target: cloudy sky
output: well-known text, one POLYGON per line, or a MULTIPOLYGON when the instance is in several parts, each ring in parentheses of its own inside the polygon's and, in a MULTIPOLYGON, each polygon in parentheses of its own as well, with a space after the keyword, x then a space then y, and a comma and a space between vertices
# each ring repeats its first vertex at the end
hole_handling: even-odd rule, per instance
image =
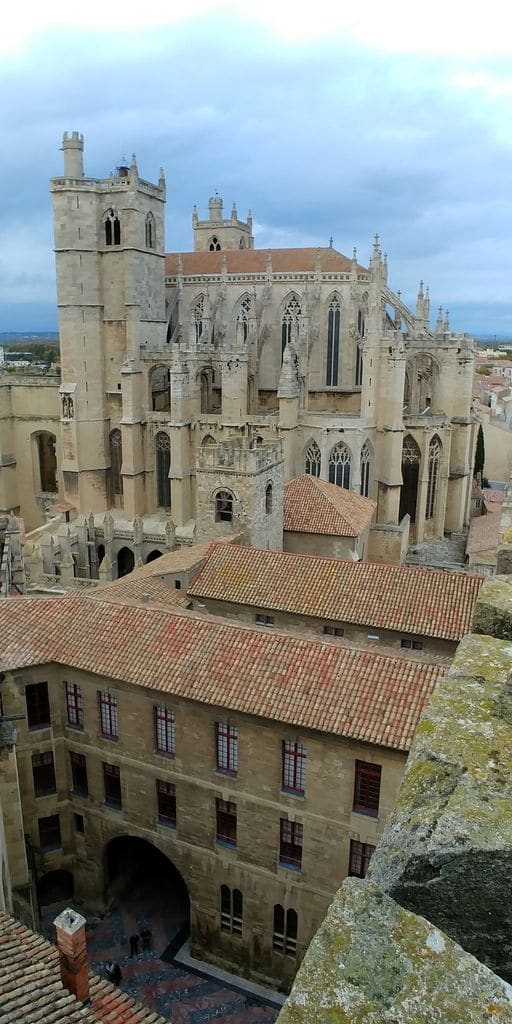
POLYGON ((242 216, 252 207, 258 247, 325 245, 332 234, 336 248, 350 255, 355 244, 360 262, 368 261, 373 235, 378 230, 390 264, 390 286, 414 303, 420 277, 430 284, 433 315, 439 304, 449 309, 453 329, 512 337, 512 197, 512 31, 504 0, 489 0, 475 10, 436 0, 422 7, 403 0, 369 0, 363 5, 316 0, 306 6, 299 1, 189 0, 173 15, 177 0, 154 0, 148 5, 86 3, 86 11, 69 11, 69 1, 53 0, 52 5, 15 5, 3 18, 0 52, 1 119, 0 260, 0 330, 51 330, 57 327, 48 178, 62 172, 62 131, 77 129, 85 134, 85 174, 102 177, 135 150, 141 176, 157 181, 160 164, 165 167, 168 189, 166 249, 190 250, 192 204, 205 217, 209 195, 218 190, 229 210, 234 199, 242 216))

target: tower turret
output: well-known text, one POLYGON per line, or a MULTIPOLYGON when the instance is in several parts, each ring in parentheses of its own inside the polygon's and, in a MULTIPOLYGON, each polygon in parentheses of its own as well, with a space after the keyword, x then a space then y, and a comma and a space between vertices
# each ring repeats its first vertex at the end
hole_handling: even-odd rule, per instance
POLYGON ((247 222, 241 222, 238 217, 236 205, 233 201, 230 218, 223 218, 223 199, 216 194, 209 199, 209 220, 200 220, 198 216, 197 207, 194 206, 192 217, 192 224, 194 236, 194 251, 215 251, 254 248, 254 239, 252 233, 252 218, 249 213, 247 222))
POLYGON ((84 174, 83 167, 83 154, 84 144, 83 135, 76 131, 71 132, 73 133, 64 132, 62 145, 62 149, 64 153, 64 178, 78 179, 83 178, 84 174))

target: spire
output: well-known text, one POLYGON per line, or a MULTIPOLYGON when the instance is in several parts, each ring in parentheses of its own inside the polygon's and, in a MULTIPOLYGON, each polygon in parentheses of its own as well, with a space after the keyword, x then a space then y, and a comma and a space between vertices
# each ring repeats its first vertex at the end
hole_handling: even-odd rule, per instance
POLYGON ((194 205, 192 215, 192 226, 193 228, 197 227, 199 218, 198 217, 197 205, 194 205))
POLYGON ((231 221, 234 225, 236 223, 238 218, 236 204, 233 202, 231 214, 231 221))
POLYGON ((429 287, 428 284, 425 291, 424 304, 424 313, 425 319, 428 324, 430 317, 430 296, 429 287))
POLYGON ((138 169, 137 165, 136 156, 134 152, 131 157, 130 172, 130 179, 133 180, 138 181, 138 169))
POLYGON ((298 377, 298 360, 296 352, 292 344, 288 343, 285 348, 283 355, 283 359, 279 381, 278 390, 278 399, 293 399, 298 398, 300 393, 298 377))
POLYGON ((438 309, 438 314, 435 327, 435 334, 439 334, 443 332, 443 310, 441 305, 438 309))
POLYGON ((449 311, 447 310, 446 309, 445 316, 443 327, 444 332, 449 332, 450 328, 449 319, 449 311))
POLYGON ((329 239, 329 248, 332 249, 333 249, 333 236, 331 235, 329 239))
POLYGON ((418 319, 423 319, 424 313, 423 304, 424 306, 424 301, 423 280, 420 280, 419 288, 417 297, 416 310, 416 315, 418 319))

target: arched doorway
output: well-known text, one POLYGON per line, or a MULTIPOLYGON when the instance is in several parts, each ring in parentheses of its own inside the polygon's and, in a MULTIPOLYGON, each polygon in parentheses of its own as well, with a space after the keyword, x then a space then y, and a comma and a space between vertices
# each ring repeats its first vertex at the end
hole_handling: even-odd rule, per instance
POLYGON ((73 876, 70 871, 62 869, 48 872, 39 879, 37 887, 40 906, 62 902, 67 902, 73 898, 74 892, 74 883, 73 876))
POLYGON ((118 579, 129 573, 134 569, 134 553, 127 547, 123 547, 119 552, 117 557, 118 579))
POLYGON ((128 835, 113 838, 105 847, 105 879, 107 903, 113 903, 128 914, 129 919, 135 923, 137 932, 149 927, 153 934, 156 954, 166 960, 171 959, 186 940, 190 932, 190 900, 186 884, 180 873, 168 857, 147 840, 128 835))
POLYGON ((162 556, 162 552, 158 550, 155 549, 149 553, 146 559, 146 563, 148 563, 162 556))

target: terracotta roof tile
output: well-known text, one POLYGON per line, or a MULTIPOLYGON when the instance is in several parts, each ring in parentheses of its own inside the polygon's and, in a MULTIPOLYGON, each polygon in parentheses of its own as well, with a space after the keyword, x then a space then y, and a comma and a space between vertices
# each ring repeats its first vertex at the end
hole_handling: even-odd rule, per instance
POLYGON ((374 501, 308 474, 304 474, 288 482, 284 489, 284 515, 283 530, 293 532, 302 532, 349 537, 357 537, 370 525, 376 506, 374 501))
POLYGON ((482 516, 476 517, 471 520, 466 548, 466 554, 472 554, 497 549, 499 541, 499 536, 501 517, 501 511, 497 511, 488 513, 482 516))
POLYGON ((23 602, 0 602, 1 671, 53 662, 205 704, 399 749, 407 751, 423 708, 444 669, 440 666, 283 634, 195 616, 190 613, 138 605, 120 605, 67 595, 57 601, 45 598, 22 598, 23 602))
MULTIPOLYGON (((318 257, 322 273, 350 273, 353 261, 330 247, 306 248, 225 250, 217 252, 207 252, 170 253, 165 256, 165 272, 167 276, 176 276, 178 268, 178 261, 181 255, 184 276, 219 275, 225 258, 228 274, 265 273, 270 252, 273 273, 313 272, 318 257)), ((367 273, 366 267, 358 266, 359 273, 367 273)))
POLYGON ((457 641, 470 631, 474 607, 483 580, 480 576, 420 568, 335 559, 238 546, 216 545, 199 574, 189 588, 189 594, 195 597, 249 605, 253 607, 364 625, 412 634, 457 641))

